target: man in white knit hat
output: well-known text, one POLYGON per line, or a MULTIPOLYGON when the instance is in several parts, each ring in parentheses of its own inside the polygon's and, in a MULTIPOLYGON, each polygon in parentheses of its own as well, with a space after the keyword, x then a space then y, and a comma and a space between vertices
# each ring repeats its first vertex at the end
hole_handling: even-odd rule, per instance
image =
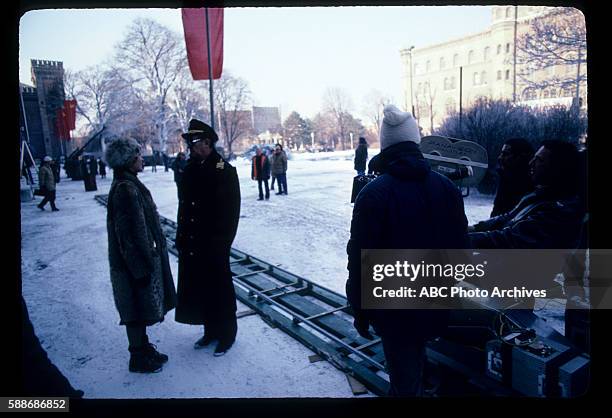
POLYGON ((384 108, 384 116, 380 131, 381 152, 377 157, 377 170, 381 174, 362 189, 354 205, 350 239, 347 246, 349 278, 346 285, 347 296, 355 316, 354 326, 362 337, 371 338, 369 331, 370 323, 381 338, 387 367, 390 377, 390 396, 420 396, 422 392, 422 374, 425 357, 425 343, 442 332, 447 323, 448 311, 440 309, 421 310, 409 309, 401 310, 395 309, 361 310, 361 249, 456 249, 468 247, 467 230, 467 221, 460 192, 451 181, 430 169, 419 148, 421 138, 417 124, 412 114, 400 110, 391 104, 384 108))

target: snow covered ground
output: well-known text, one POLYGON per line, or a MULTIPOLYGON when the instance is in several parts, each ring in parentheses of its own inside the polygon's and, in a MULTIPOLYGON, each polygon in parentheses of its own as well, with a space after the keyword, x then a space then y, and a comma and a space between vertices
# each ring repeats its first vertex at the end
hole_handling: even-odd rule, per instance
MULTIPOLYGON (((215 359, 211 349, 193 351, 192 344, 200 335, 202 328, 175 323, 173 310, 163 323, 149 328, 150 339, 171 358, 161 373, 142 375, 128 372, 127 340, 113 304, 107 258, 106 209, 94 200, 95 194, 108 192, 112 179, 112 171, 105 180, 98 178, 98 192, 85 192, 82 182, 61 179, 57 191, 59 212, 40 212, 35 206, 41 199, 21 204, 22 260, 22 289, 35 330, 51 359, 77 388, 84 390, 88 398, 193 398, 274 397, 353 397, 345 375, 326 362, 309 363, 308 355, 315 354, 281 331, 270 327, 256 315, 240 318, 237 342, 227 355, 215 359)), ((240 222, 234 247, 343 294, 347 274, 345 249, 349 234, 352 206, 350 202, 353 173, 353 151, 313 154, 294 154, 288 169, 288 196, 276 196, 273 191, 269 201, 257 201, 257 183, 250 179, 250 162, 240 159, 234 162, 240 178, 242 201, 240 222)), ((151 191, 160 214, 175 220, 177 208, 176 190, 171 171, 166 173, 161 166, 155 174, 149 166, 138 176, 151 191)), ((492 204, 490 198, 473 193, 464 201, 470 225, 489 216, 492 204)), ((177 277, 177 259, 170 256, 175 282, 177 277)), ((239 302, 239 311, 247 309, 239 302)))

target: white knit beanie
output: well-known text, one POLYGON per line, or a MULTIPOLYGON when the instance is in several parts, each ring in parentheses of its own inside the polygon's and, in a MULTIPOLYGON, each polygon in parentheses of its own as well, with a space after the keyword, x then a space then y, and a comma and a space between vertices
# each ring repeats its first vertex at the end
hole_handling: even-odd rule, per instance
POLYGON ((380 131, 380 137, 381 151, 400 142, 411 141, 419 145, 421 139, 419 129, 415 120, 411 113, 402 111, 393 105, 386 105, 383 111, 383 119, 380 131))

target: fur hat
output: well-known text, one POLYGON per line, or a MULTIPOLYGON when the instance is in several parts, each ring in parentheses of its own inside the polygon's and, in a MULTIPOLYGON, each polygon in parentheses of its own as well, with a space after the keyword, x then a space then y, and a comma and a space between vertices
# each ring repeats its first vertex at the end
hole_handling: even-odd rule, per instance
POLYGON ((420 145, 421 136, 416 121, 411 113, 402 111, 393 105, 386 105, 383 111, 384 115, 380 131, 380 137, 381 151, 400 142, 411 141, 420 145))
POLYGON ((213 144, 218 141, 218 136, 214 130, 210 126, 203 122, 199 120, 195 119, 191 119, 189 123, 188 132, 182 134, 181 136, 186 140, 189 145, 191 145, 205 138, 211 139, 213 144))
POLYGON ((114 140, 107 145, 105 156, 106 163, 113 169, 124 169, 131 165, 136 157, 140 152, 140 145, 134 139, 128 138, 122 138, 114 140))

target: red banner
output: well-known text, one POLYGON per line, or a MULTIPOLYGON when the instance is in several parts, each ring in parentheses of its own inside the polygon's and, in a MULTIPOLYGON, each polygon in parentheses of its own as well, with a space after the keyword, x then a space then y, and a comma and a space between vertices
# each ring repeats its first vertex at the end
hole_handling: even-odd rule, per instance
POLYGON ((76 114, 76 100, 64 100, 64 109, 66 117, 65 120, 66 125, 69 130, 75 130, 76 114))
MULTIPOLYGON (((192 76, 194 80, 209 80, 207 36, 205 8, 182 8, 182 17, 188 60, 192 76)), ((210 39, 211 62, 213 79, 217 79, 221 77, 223 62, 223 8, 208 8, 208 16, 210 39)))
POLYGON ((57 110, 56 115, 56 120, 55 122, 57 135, 60 140, 70 140, 70 131, 66 123, 66 110, 62 107, 57 110))

